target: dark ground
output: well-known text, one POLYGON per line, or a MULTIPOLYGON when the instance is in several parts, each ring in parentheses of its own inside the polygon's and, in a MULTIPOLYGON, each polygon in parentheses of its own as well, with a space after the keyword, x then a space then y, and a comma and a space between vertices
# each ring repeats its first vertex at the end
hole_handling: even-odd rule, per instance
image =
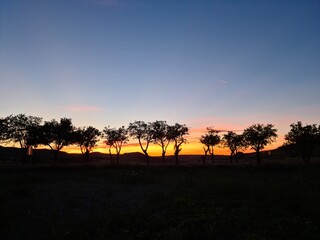
POLYGON ((0 239, 133 239, 320 239, 320 165, 314 164, 309 166, 297 165, 271 165, 259 167, 250 166, 228 167, 181 167, 112 166, 96 167, 91 166, 26 167, 14 168, 0 167, 0 239))

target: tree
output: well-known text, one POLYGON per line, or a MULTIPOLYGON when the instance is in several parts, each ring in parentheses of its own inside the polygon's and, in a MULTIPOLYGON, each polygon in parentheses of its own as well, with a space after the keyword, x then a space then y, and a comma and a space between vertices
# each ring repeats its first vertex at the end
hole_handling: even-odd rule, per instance
POLYGON ((146 156, 147 164, 150 165, 150 158, 147 151, 148 151, 149 144, 150 144, 153 138, 153 133, 152 128, 150 123, 146 123, 143 121, 136 121, 132 123, 129 123, 128 129, 129 133, 130 136, 137 139, 139 143, 139 145, 141 149, 145 155, 146 156), (144 141, 144 147, 142 141, 144 141))
POLYGON ((308 125, 303 126, 301 121, 299 121, 295 124, 290 125, 291 129, 285 136, 285 141, 286 139, 285 145, 290 146, 292 146, 295 150, 299 152, 305 164, 310 163, 310 159, 312 156, 315 147, 319 144, 320 132, 320 126, 319 124, 318 128, 316 124, 308 125))
POLYGON ((41 140, 42 144, 49 146, 52 151, 53 151, 54 157, 54 164, 56 164, 58 157, 59 151, 64 147, 76 142, 75 138, 74 127, 72 124, 72 120, 68 118, 61 118, 59 122, 54 119, 50 121, 46 121, 43 126, 42 129, 42 133, 41 140))
POLYGON ((6 140, 6 120, 4 118, 0 118, 0 143, 6 140))
POLYGON ((247 145, 252 147, 251 148, 255 151, 256 151, 257 156, 256 161, 257 159, 257 165, 261 165, 261 160, 260 151, 264 149, 265 146, 275 141, 277 136, 276 131, 277 133, 277 129, 274 129, 274 125, 272 124, 262 125, 264 124, 253 124, 253 125, 245 129, 243 135, 247 145))
POLYGON ((175 163, 178 164, 178 157, 181 150, 182 150, 181 145, 187 142, 187 140, 184 136, 189 134, 188 131, 189 131, 185 124, 182 125, 177 123, 176 124, 172 126, 168 126, 168 139, 174 143, 174 149, 175 163))
POLYGON ((7 140, 8 141, 15 143, 19 143, 22 153, 21 158, 23 162, 26 162, 27 158, 27 147, 35 145, 39 143, 31 143, 30 139, 35 137, 33 132, 32 129, 39 128, 40 125, 42 121, 42 118, 33 116, 27 116, 24 114, 19 114, 17 115, 11 115, 5 118, 2 123, 4 128, 5 128, 4 131, 3 138, 7 140))
POLYGON ((120 154, 122 147, 124 143, 127 143, 128 139, 128 130, 123 126, 117 129, 115 128, 110 128, 109 126, 104 128, 103 132, 106 139, 105 143, 108 145, 109 145, 109 153, 112 159, 111 151, 111 147, 114 147, 116 151, 116 153, 117 165, 119 162, 120 154))
POLYGON ((203 135, 200 138, 200 142, 206 147, 203 147, 205 154, 203 158, 203 165, 205 165, 205 163, 208 153, 211 155, 212 165, 214 162, 214 146, 215 146, 220 143, 221 140, 219 134, 218 136, 219 131, 214 129, 213 127, 207 127, 207 132, 203 135))
POLYGON ((152 123, 151 124, 152 133, 153 139, 153 143, 160 145, 162 150, 162 162, 165 163, 165 157, 167 149, 170 143, 170 139, 168 137, 168 125, 166 121, 156 121, 152 123))
POLYGON ((224 145, 230 149, 230 160, 231 164, 233 163, 233 159, 235 159, 235 162, 238 163, 238 152, 241 148, 245 148, 245 142, 243 136, 244 135, 239 135, 232 131, 228 131, 228 133, 223 135, 223 141, 224 145))
POLYGON ((78 128, 75 132, 76 138, 75 136, 75 141, 79 146, 81 151, 84 156, 86 161, 88 162, 89 160, 89 155, 90 153, 96 145, 96 144, 99 140, 99 137, 101 134, 99 130, 91 126, 87 127, 78 128))

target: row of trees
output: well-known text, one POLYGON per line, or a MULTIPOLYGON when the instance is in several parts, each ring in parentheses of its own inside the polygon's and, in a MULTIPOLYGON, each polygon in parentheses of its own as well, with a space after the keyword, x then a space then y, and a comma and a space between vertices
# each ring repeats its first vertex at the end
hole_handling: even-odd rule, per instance
POLYGON ((109 148, 110 157, 112 158, 112 149, 116 150, 116 161, 119 162, 120 155, 123 144, 127 143, 130 138, 137 139, 142 151, 146 157, 147 164, 150 165, 150 158, 148 153, 148 149, 151 143, 160 145, 162 150, 162 158, 164 163, 168 145, 172 143, 174 147, 174 154, 176 163, 178 163, 178 158, 181 151, 181 145, 187 142, 186 136, 189 130, 186 125, 177 123, 173 125, 168 125, 166 121, 157 121, 149 123, 142 121, 137 121, 130 123, 128 127, 112 128, 110 126, 106 127, 101 131, 91 126, 77 128, 73 126, 71 118, 62 118, 58 121, 54 119, 50 121, 45 121, 42 125, 42 118, 31 116, 27 116, 23 114, 18 115, 11 115, 4 118, 0 118, 0 142, 8 142, 19 143, 22 150, 22 158, 25 159, 28 148, 32 147, 36 148, 40 145, 48 146, 53 151, 55 164, 58 158, 58 154, 65 146, 72 145, 78 145, 85 158, 89 161, 89 154, 100 140, 102 138, 104 142, 109 148))
POLYGON ((219 144, 230 149, 230 158, 231 164, 235 158, 236 163, 238 163, 238 158, 239 150, 243 150, 249 147, 256 152, 257 157, 256 157, 258 165, 261 165, 261 159, 260 152, 269 144, 275 141, 277 137, 277 131, 272 124, 262 125, 264 124, 253 124, 253 125, 245 129, 242 134, 238 134, 233 131, 229 131, 221 137, 219 134, 221 132, 211 127, 207 128, 207 132, 201 136, 200 141, 204 146, 204 152, 203 165, 205 165, 206 158, 209 153, 211 155, 212 163, 214 162, 214 147, 219 144))
MULTIPOLYGON (((0 141, 19 143, 22 150, 22 157, 26 158, 27 149, 31 147, 35 148, 41 145, 47 146, 53 151, 55 164, 60 150, 69 145, 78 145, 82 153, 88 162, 89 154, 100 140, 103 139, 105 144, 109 147, 110 158, 112 159, 112 149, 115 149, 116 155, 116 162, 119 162, 122 146, 128 142, 130 138, 138 141, 140 147, 146 158, 147 164, 150 165, 150 158, 148 152, 149 144, 156 144, 161 147, 162 155, 162 161, 165 162, 166 153, 169 145, 173 145, 175 161, 178 165, 179 155, 182 149, 182 145, 187 142, 186 136, 190 133, 187 125, 177 123, 173 125, 169 125, 166 121, 159 121, 151 122, 137 121, 130 123, 128 127, 112 128, 110 126, 106 127, 101 131, 91 126, 77 128, 72 124, 72 120, 68 118, 62 118, 58 121, 54 119, 50 121, 46 121, 42 124, 42 118, 23 114, 19 114, 0 118, 0 141)), ((245 129, 242 134, 237 134, 232 130, 221 136, 221 131, 217 130, 212 127, 207 128, 206 133, 200 137, 200 141, 203 145, 204 152, 203 163, 204 165, 209 154, 214 163, 214 148, 219 145, 230 148, 230 161, 238 163, 238 157, 239 151, 251 147, 256 153, 257 165, 261 164, 260 152, 269 144, 275 141, 277 137, 277 131, 272 124, 255 124, 245 129)), ((290 125, 291 129, 285 136, 285 146, 294 149, 299 152, 305 163, 309 163, 312 154, 315 147, 320 141, 320 126, 314 125, 316 124, 303 126, 301 122, 290 125)))

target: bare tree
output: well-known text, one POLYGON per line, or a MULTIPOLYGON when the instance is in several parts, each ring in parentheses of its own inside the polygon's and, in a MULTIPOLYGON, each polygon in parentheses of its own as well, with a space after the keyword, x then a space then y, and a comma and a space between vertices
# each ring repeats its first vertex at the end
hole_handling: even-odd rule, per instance
POLYGON ((205 154, 203 158, 203 165, 205 165, 205 163, 208 153, 211 155, 212 164, 214 164, 214 147, 218 144, 219 144, 221 140, 219 135, 217 134, 220 132, 212 127, 208 127, 206 133, 200 137, 200 142, 206 147, 203 147, 205 154))
POLYGON ((116 151, 116 155, 117 163, 119 163, 120 154, 122 147, 124 143, 127 143, 128 139, 128 130, 123 126, 117 129, 113 128, 110 128, 109 126, 104 128, 103 132, 106 139, 105 143, 109 146, 109 152, 111 160, 112 160, 112 157, 111 148, 114 147, 116 151))
POLYGON ((181 125, 181 124, 176 123, 176 124, 172 126, 168 126, 168 139, 174 143, 174 149, 175 163, 178 164, 178 159, 180 151, 182 150, 181 145, 187 142, 187 140, 184 135, 188 135, 188 127, 184 124, 181 125))
POLYGON ((316 146, 319 144, 320 136, 320 124, 318 127, 316 124, 308 125, 303 126, 301 121, 299 121, 295 124, 290 125, 291 129, 285 136, 286 141, 285 145, 293 147, 295 150, 299 152, 305 164, 310 163, 310 159, 316 146))
POLYGON ((148 152, 148 148, 153 138, 153 133, 151 125, 151 123, 146 123, 143 121, 136 121, 132 123, 129 123, 128 129, 129 133, 130 136, 137 139, 141 148, 141 149, 145 155, 146 156, 147 164, 150 165, 150 158, 148 152), (143 143, 144 140, 144 145, 143 143))
POLYGON ((264 149, 265 146, 275 141, 277 137, 277 129, 274 129, 274 125, 272 124, 262 125, 264 124, 253 124, 253 125, 245 129, 243 135, 247 145, 252 147, 251 148, 255 151, 256 151, 257 159, 256 157, 257 163, 257 165, 261 165, 261 160, 260 151, 264 149))
POLYGON ((170 143, 170 139, 168 137, 168 125, 166 121, 156 121, 152 123, 151 124, 151 125, 153 140, 154 143, 160 145, 162 150, 162 162, 165 163, 165 157, 167 149, 170 143))

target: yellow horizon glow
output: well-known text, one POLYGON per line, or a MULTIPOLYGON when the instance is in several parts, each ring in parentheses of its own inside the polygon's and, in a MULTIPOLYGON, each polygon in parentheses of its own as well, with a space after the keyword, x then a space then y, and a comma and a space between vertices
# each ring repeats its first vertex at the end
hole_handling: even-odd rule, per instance
MULTIPOLYGON (((199 142, 190 142, 182 145, 182 149, 179 155, 204 155, 203 145, 199 142)), ((143 153, 138 143, 132 143, 123 146, 120 154, 131 153, 140 152, 138 153, 143 153)), ((155 144, 150 144, 148 150, 148 155, 156 157, 161 156, 162 150, 160 146, 155 144)), ((227 148, 219 146, 214 147, 214 153, 217 155, 229 155, 231 151, 227 148)), ((99 153, 109 154, 109 147, 103 144, 99 144, 98 146, 93 149, 93 152, 101 152, 99 153)), ((69 146, 62 149, 62 150, 68 153, 77 154, 81 154, 80 147, 74 146, 69 146)), ((264 151, 275 149, 283 144, 281 142, 277 142, 267 146, 264 151)), ((166 154, 167 156, 174 155, 173 146, 171 143, 168 147, 166 154)), ((249 148, 243 151, 244 153, 254 152, 249 148)), ((116 154, 115 150, 116 149, 112 148, 112 154, 116 154)))

